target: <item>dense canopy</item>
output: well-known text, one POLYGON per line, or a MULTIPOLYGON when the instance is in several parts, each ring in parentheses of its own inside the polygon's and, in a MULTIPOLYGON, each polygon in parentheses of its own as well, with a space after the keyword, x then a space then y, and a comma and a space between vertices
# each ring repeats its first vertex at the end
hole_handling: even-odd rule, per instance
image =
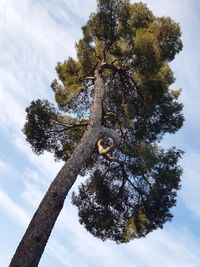
POLYGON ((104 240, 108 238, 119 243, 143 236, 161 226, 173 217, 169 210, 176 204, 176 193, 180 186, 181 169, 177 164, 182 152, 175 148, 164 150, 159 143, 165 133, 174 133, 183 125, 182 105, 177 100, 180 94, 180 90, 172 90, 171 86, 175 80, 169 64, 182 49, 180 26, 169 17, 155 17, 145 4, 119 0, 98 0, 97 12, 91 15, 86 25, 82 28, 83 36, 76 45, 77 57, 68 59, 56 67, 58 78, 52 82, 52 88, 55 94, 56 108, 46 100, 33 101, 27 109, 27 121, 23 130, 34 151, 39 154, 46 150, 53 153, 56 159, 67 160, 76 146, 80 142, 86 128, 90 123, 90 108, 95 92, 95 72, 98 70, 104 82, 106 90, 102 105, 101 125, 116 131, 120 138, 120 143, 114 147, 112 138, 106 137, 99 139, 89 159, 84 164, 81 171, 82 175, 88 174, 86 182, 81 185, 77 194, 73 194, 73 202, 78 208, 81 223, 94 235, 104 240))

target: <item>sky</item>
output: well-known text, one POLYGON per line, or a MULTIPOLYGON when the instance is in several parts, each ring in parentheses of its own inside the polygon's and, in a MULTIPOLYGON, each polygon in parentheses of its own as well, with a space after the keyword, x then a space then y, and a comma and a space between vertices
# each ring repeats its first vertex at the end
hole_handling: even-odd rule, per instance
MULTIPOLYGON (((69 56, 75 56, 74 44, 81 36, 81 28, 85 23, 90 13, 95 10, 96 0, 0 0, 0 164, 0 267, 7 267, 20 240, 32 216, 49 185, 63 164, 62 162, 55 162, 52 156, 47 153, 37 157, 30 149, 21 130, 25 121, 25 109, 33 99, 46 99, 53 100, 53 94, 50 88, 51 81, 56 77, 55 68, 58 61, 62 61, 69 56)), ((171 65, 176 77, 176 81, 172 88, 183 88, 181 100, 184 104, 185 123, 183 128, 175 135, 168 135, 163 142, 166 147, 175 145, 185 151, 184 158, 179 162, 183 168, 182 187, 178 194, 177 206, 173 209, 174 219, 170 222, 165 224, 164 229, 152 232, 145 238, 134 240, 127 244, 117 245, 110 241, 104 242, 95 238, 79 224, 76 208, 71 204, 70 193, 53 231, 40 263, 38 267, 101 267, 158 267, 196 267, 200 266, 200 227, 200 180, 199 176, 200 152, 200 93, 199 89, 200 51, 200 37, 199 33, 200 15, 200 2, 195 0, 144 0, 156 16, 170 16, 181 25, 183 37, 184 48, 171 65)), ((79 177, 73 189, 77 189, 77 184, 82 181, 79 177)))

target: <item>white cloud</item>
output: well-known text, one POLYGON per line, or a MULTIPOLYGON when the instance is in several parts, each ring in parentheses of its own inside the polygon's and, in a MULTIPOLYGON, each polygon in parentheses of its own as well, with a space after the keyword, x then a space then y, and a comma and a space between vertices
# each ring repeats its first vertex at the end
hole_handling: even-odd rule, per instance
POLYGON ((62 264, 62 266, 67 266, 71 267, 75 266, 70 261, 71 256, 72 258, 72 254, 62 245, 55 240, 52 240, 48 245, 48 253, 56 259, 57 259, 58 262, 62 264))
POLYGON ((21 193, 21 196, 25 202, 25 203, 30 205, 35 209, 37 208, 41 201, 43 197, 45 192, 41 190, 39 186, 34 184, 30 182, 25 182, 25 191, 21 193))
POLYGON ((11 165, 7 162, 4 160, 0 158, 0 176, 4 176, 2 175, 10 173, 10 169, 12 168, 12 165, 11 165))
POLYGON ((198 162, 200 162, 200 153, 198 152, 190 151, 192 150, 188 151, 185 156, 183 161, 184 171, 184 175, 182 181, 182 188, 180 194, 181 197, 186 206, 199 221, 200 219, 200 211, 199 207, 200 199, 200 184, 199 171, 199 167, 198 162))
POLYGON ((71 0, 70 2, 66 0, 65 1, 65 3, 69 9, 71 13, 77 14, 76 15, 77 17, 87 19, 89 15, 91 12, 92 11, 94 12, 96 9, 96 1, 92 0, 85 0, 84 3, 80 0, 71 0))
MULTIPOLYGON (((50 88, 50 83, 56 76, 54 68, 58 60, 62 60, 70 54, 74 54, 75 49, 74 46, 76 35, 72 29, 71 25, 66 23, 65 27, 58 25, 53 19, 47 11, 38 1, 24 0, 19 2, 9 0, 1 2, 2 8, 0 11, 0 29, 1 33, 0 48, 4 52, 0 54, 0 74, 1 78, 0 89, 0 128, 6 128, 13 131, 21 129, 23 125, 25 117, 25 107, 29 105, 30 101, 36 98, 52 98, 53 95, 50 88)), ((51 9, 56 5, 49 6, 51 9)), ((54 12, 57 10, 51 10, 54 12)))
POLYGON ((39 176, 47 182, 51 181, 58 172, 63 165, 64 163, 60 161, 55 163, 53 155, 49 153, 43 153, 45 154, 39 156, 34 154, 31 150, 29 145, 27 143, 21 133, 20 135, 16 135, 12 136, 12 141, 15 146, 19 151, 21 153, 25 156, 27 160, 29 160, 32 165, 39 171, 39 176))
POLYGON ((173 266, 180 267, 182 266, 187 267, 196 267, 200 262, 200 258, 196 253, 200 246, 194 240, 191 235, 187 233, 184 229, 179 229, 178 232, 175 228, 172 232, 168 232, 164 230, 159 230, 151 234, 145 239, 138 240, 133 244, 128 245, 129 250, 128 252, 130 256, 132 254, 136 261, 136 266, 144 266, 142 267, 151 266, 160 266, 169 267, 173 266))
POLYGON ((20 104, 20 103, 16 101, 15 97, 13 96, 7 91, 6 90, 3 85, 0 84, 0 127, 4 130, 8 132, 8 133, 13 132, 13 130, 17 131, 17 129, 21 129, 24 122, 25 113, 23 108, 20 104))
POLYGON ((0 189, 1 187, 1 186, 6 188, 7 185, 11 185, 14 187, 17 183, 17 186, 20 182, 20 179, 21 175, 20 171, 14 166, 12 161, 5 158, 0 154, 0 189))
POLYGON ((0 189, 0 208, 7 217, 12 220, 19 225, 26 226, 28 225, 29 219, 25 212, 23 208, 22 208, 13 201, 11 200, 7 194, 7 193, 0 189))
MULTIPOLYGON (((162 230, 156 232, 144 239, 132 241, 130 244, 120 245, 112 244, 109 242, 102 242, 91 237, 86 234, 78 236, 80 233, 74 225, 74 230, 75 236, 70 236, 70 246, 66 242, 66 246, 59 244, 58 251, 61 251, 61 255, 63 266, 70 266, 75 264, 75 258, 77 267, 88 266, 94 266, 96 261, 96 266, 107 267, 112 266, 121 267, 119 266, 136 267, 158 266, 169 267, 173 266, 180 267, 182 266, 187 267, 197 267, 200 263, 200 259, 197 252, 199 248, 198 244, 194 242, 191 236, 186 234, 182 229, 178 232, 168 233, 162 230), (74 245, 73 239, 77 241, 74 245), (68 256, 69 250, 70 252, 70 256, 68 256), (76 257, 77 253, 80 257, 76 257), (173 237, 176 236, 176 239, 173 237)), ((54 253, 58 253, 56 249, 54 253)), ((68 235, 68 230, 65 235, 68 235)))

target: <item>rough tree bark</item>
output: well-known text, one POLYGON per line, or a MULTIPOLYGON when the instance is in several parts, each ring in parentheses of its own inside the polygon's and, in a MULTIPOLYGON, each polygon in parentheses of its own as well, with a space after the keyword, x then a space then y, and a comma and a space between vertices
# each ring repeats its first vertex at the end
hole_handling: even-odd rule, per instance
POLYGON ((51 184, 47 192, 34 215, 15 253, 9 266, 12 267, 33 267, 38 266, 38 264, 42 255, 54 225, 62 209, 66 196, 74 183, 85 161, 89 159, 99 139, 106 136, 112 138, 114 145, 118 145, 119 141, 120 141, 118 135, 110 129, 106 128, 101 125, 102 115, 102 102, 104 97, 105 89, 104 81, 103 81, 100 70, 97 70, 95 76, 95 92, 92 104, 90 110, 89 124, 80 142, 69 159, 64 165, 51 184))

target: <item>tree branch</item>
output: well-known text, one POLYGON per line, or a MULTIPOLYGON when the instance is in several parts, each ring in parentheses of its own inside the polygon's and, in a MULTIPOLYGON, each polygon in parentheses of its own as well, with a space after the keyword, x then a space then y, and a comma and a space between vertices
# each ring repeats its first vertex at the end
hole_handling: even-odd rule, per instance
POLYGON ((100 139, 99 139, 97 143, 98 149, 99 154, 101 155, 105 155, 109 153, 114 147, 114 144, 111 144, 109 147, 108 145, 105 149, 103 145, 105 144, 105 140, 102 138, 100 139))
POLYGON ((139 194, 141 196, 143 196, 145 193, 146 192, 140 189, 132 183, 132 182, 128 177, 127 180, 132 186, 139 194))
POLYGON ((100 136, 102 137, 98 140, 97 145, 99 154, 103 156, 106 159, 113 162, 116 162, 121 165, 122 163, 123 165, 123 161, 120 160, 120 159, 113 157, 107 154, 109 153, 115 149, 115 148, 119 146, 121 139, 118 133, 115 131, 109 128, 102 126, 100 132, 100 136), (112 139, 113 143, 110 145, 106 147, 104 147, 105 143, 105 137, 110 138, 112 139))
MULTIPOLYGON (((127 68, 123 67, 124 68, 119 68, 112 64, 104 63, 102 63, 101 68, 102 72, 105 69, 109 69, 119 74, 121 80, 124 85, 127 85, 127 81, 129 81, 129 85, 132 81, 132 84, 135 89, 137 93, 141 98, 143 101, 144 103, 144 97, 140 91, 136 82, 127 72, 127 68)), ((113 62, 115 62, 114 60, 113 62)))
POLYGON ((121 139, 118 133, 115 131, 109 128, 102 126, 101 125, 100 131, 100 135, 103 137, 107 137, 112 139, 113 140, 113 144, 115 147, 119 146, 121 139))

